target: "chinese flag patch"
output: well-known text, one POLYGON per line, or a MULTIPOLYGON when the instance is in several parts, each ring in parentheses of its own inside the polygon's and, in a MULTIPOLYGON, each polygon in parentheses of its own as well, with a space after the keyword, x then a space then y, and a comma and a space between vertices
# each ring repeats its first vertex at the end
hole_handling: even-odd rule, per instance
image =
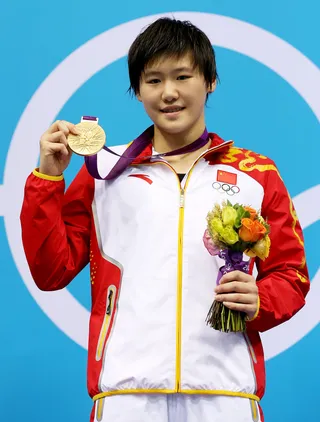
POLYGON ((236 185, 237 183, 237 174, 232 173, 221 170, 218 170, 217 173, 217 181, 223 183, 227 183, 232 185, 236 185))

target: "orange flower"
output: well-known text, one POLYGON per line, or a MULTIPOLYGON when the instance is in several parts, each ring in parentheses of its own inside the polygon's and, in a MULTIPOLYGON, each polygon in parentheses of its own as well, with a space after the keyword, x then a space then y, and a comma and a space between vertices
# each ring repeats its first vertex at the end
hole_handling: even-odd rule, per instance
POLYGON ((267 231, 264 225, 263 225, 257 220, 252 220, 249 218, 243 218, 241 221, 242 225, 239 231, 239 235, 242 240, 246 242, 256 242, 264 237, 267 231))
POLYGON ((257 214, 256 210, 248 206, 244 207, 244 210, 249 212, 250 214, 250 218, 251 220, 255 220, 257 216, 257 214))

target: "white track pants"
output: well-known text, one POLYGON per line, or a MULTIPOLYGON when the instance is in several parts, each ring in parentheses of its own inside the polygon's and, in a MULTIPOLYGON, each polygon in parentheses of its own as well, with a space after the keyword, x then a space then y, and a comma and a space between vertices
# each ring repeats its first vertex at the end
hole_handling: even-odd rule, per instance
POLYGON ((252 400, 244 398, 224 396, 175 394, 173 395, 135 394, 133 395, 118 395, 106 397, 95 402, 91 421, 98 422, 258 422, 262 421, 257 403, 252 400))

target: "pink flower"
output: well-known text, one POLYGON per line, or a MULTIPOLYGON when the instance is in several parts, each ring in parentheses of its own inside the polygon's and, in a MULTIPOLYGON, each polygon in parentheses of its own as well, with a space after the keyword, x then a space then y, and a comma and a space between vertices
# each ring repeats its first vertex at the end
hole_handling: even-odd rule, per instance
POLYGON ((204 233, 203 240, 205 246, 209 253, 214 256, 219 254, 220 250, 220 248, 215 245, 212 240, 208 231, 207 229, 204 233))

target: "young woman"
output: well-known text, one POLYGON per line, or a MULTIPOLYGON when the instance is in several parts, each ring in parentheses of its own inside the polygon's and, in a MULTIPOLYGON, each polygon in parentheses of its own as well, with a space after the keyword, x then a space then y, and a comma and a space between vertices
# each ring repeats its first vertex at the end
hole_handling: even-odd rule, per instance
MULTIPOLYGON (((304 304, 309 285, 302 234, 291 200, 275 165, 270 159, 225 142, 216 134, 206 132, 204 110, 207 97, 215 90, 217 77, 214 51, 206 35, 190 23, 164 18, 156 21, 140 34, 130 48, 128 59, 131 88, 153 122, 153 127, 147 133, 148 141, 144 150, 112 180, 96 180, 90 176, 84 165, 65 194, 63 174, 71 159, 71 151, 68 147, 68 134, 78 134, 75 125, 66 121, 57 121, 43 134, 40 144, 40 166, 28 177, 21 217, 23 242, 30 268, 36 284, 42 290, 63 289, 90 261, 92 294, 88 364, 88 389, 95 402, 90 421, 189 422, 244 422, 262 420, 262 413, 258 404, 265 391, 265 367, 259 332, 267 330, 291 318, 304 304), (258 277, 235 270, 224 276, 216 290, 216 299, 232 309, 247 313, 247 333, 223 333, 206 326, 205 319, 213 299, 215 282, 220 263, 205 250, 202 239, 206 224, 206 215, 215 203, 225 200, 249 205, 260 210, 271 226, 271 253, 265 261, 256 260, 258 277), (187 148, 184 154, 160 157, 155 155, 183 148, 187 148), (202 139, 197 150, 187 149, 197 139, 202 139), (215 189, 217 182, 224 185, 225 189, 215 189)), ((100 175, 108 175, 114 167, 116 158, 102 151, 98 156, 100 175)), ((128 149, 125 145, 116 149, 122 154, 128 149)))

